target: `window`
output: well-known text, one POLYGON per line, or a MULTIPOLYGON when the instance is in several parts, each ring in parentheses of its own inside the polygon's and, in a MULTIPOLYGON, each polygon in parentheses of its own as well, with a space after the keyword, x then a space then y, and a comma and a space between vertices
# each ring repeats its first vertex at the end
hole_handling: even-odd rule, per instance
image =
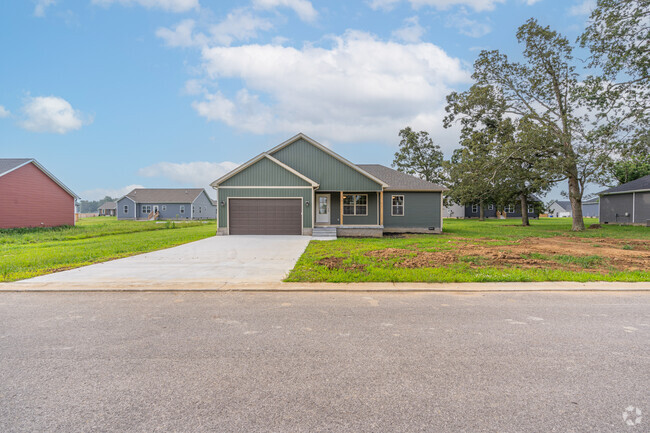
POLYGON ((184 214, 185 212, 185 207, 184 205, 180 205, 179 212, 180 210, 180 214, 184 214))
POLYGON ((472 207, 472 213, 478 213, 479 211, 479 204, 473 204, 472 207))
POLYGON ((494 204, 489 204, 488 206, 488 210, 494 210, 494 204))
POLYGON ((527 207, 527 212, 530 213, 534 213, 535 211, 534 205, 532 204, 528 204, 527 207))
POLYGON ((162 205, 161 208, 162 211, 166 211, 166 205, 162 205))
POLYGON ((128 212, 128 205, 124 205, 124 206, 123 210, 126 215, 128 212))
POLYGON ((196 207, 192 206, 192 213, 196 213, 195 208, 196 207))
POLYGON ((202 206, 199 206, 199 214, 203 213, 202 212, 202 206))
POLYGON ((505 205, 504 212, 509 213, 514 213, 514 205, 512 204, 510 204, 506 206, 505 205))
POLYGON ((142 205, 141 210, 142 208, 142 212, 147 214, 151 213, 151 205, 142 205))
POLYGON ((343 215, 354 216, 367 215, 368 194, 351 194, 349 195, 344 195, 343 200, 343 215))
POLYGON ((404 196, 402 195, 396 195, 392 196, 392 202, 391 215, 394 216, 404 216, 404 196))

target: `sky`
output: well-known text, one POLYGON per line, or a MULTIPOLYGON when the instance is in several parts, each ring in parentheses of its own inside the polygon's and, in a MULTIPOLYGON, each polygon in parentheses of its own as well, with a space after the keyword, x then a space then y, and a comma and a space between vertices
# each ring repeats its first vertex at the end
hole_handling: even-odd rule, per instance
MULTIPOLYGON (((482 49, 498 49, 516 60, 522 51, 515 38, 516 28, 533 16, 574 41, 583 29, 596 0, 363 0, 359 1, 261 0, 229 1, 189 0, 13 0, 0 3, 0 158, 35 158, 82 198, 89 200, 122 196, 135 187, 204 187, 214 196, 209 183, 249 159, 301 132, 354 162, 390 165, 399 143, 399 131, 406 126, 429 132, 448 158, 458 145, 458 128, 443 128, 445 95, 471 86, 472 64, 482 49)), ((567 185, 560 184, 546 198, 558 198, 567 185)))

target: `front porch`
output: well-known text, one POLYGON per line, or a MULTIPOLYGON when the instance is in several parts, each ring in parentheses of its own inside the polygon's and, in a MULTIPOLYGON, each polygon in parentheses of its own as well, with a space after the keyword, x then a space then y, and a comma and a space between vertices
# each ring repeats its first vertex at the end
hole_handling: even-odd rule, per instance
POLYGON ((383 237, 383 191, 356 192, 334 191, 314 191, 314 210, 313 218, 315 231, 319 228, 335 228, 337 237, 383 237))

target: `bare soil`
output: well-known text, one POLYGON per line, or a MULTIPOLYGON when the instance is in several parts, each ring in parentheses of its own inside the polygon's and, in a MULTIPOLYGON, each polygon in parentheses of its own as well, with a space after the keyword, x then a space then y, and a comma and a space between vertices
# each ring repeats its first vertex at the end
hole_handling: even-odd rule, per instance
POLYGON ((597 272, 650 270, 650 244, 645 240, 597 238, 579 238, 553 237, 551 238, 526 238, 507 245, 492 245, 482 239, 459 239, 448 242, 453 249, 433 252, 407 249, 391 248, 367 252, 366 256, 403 268, 440 267, 462 261, 466 262, 472 267, 513 267, 547 269, 580 270, 597 272), (592 260, 587 267, 578 263, 563 263, 558 256, 581 257, 597 256, 603 260, 592 260))
POLYGON ((336 269, 344 270, 349 271, 365 271, 366 265, 360 264, 343 264, 344 258, 340 257, 327 257, 315 262, 319 265, 324 266, 331 270, 336 269))

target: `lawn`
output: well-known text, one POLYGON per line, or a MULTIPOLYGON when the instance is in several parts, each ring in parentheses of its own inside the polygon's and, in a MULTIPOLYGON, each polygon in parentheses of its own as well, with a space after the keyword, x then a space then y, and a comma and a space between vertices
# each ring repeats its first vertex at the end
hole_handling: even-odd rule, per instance
POLYGON ((216 229, 216 222, 160 222, 118 221, 113 217, 84 218, 73 227, 43 228, 0 230, 0 281, 13 281, 118 258, 166 248, 214 236, 216 229))
MULTIPOLYGON (((578 233, 570 232, 571 220, 567 218, 545 218, 531 221, 531 227, 522 227, 519 220, 489 220, 485 221, 445 219, 443 235, 408 235, 379 238, 341 238, 334 241, 312 241, 285 281, 366 282, 494 282, 517 281, 650 281, 650 227, 604 225, 600 228, 592 228, 578 233)), ((597 219, 584 219, 587 226, 598 223, 597 219)))

